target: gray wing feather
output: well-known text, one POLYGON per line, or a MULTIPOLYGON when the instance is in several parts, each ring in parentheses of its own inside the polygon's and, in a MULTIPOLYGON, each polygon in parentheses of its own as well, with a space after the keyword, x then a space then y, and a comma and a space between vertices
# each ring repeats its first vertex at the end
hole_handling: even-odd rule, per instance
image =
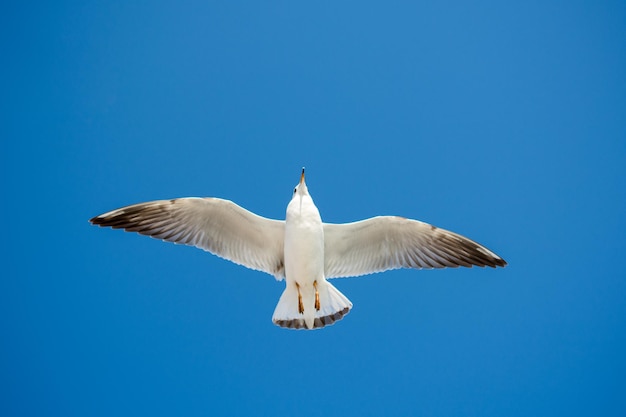
POLYGON ((324 224, 325 246, 325 272, 326 278, 357 276, 393 269, 404 268, 432 269, 430 268, 485 266, 494 267, 507 265, 506 261, 480 244, 458 234, 415 220, 392 216, 381 216, 357 222, 344 224, 324 224))
POLYGON ((198 247, 218 256, 249 268, 266 272, 280 279, 284 278, 284 221, 273 220, 259 216, 241 207, 230 201, 216 198, 178 198, 180 199, 152 201, 124 207, 95 217, 90 220, 91 224, 134 232, 166 241, 198 247))

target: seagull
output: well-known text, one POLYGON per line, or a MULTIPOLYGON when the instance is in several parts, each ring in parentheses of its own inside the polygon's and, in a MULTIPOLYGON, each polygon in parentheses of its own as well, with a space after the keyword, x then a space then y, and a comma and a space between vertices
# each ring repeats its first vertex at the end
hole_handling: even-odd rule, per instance
POLYGON ((275 309, 272 320, 277 326, 294 329, 319 329, 342 319, 352 309, 352 303, 327 280, 333 278, 359 276, 400 268, 428 269, 451 267, 505 267, 507 262, 485 247, 463 236, 420 221, 394 216, 379 216, 356 222, 341 224, 324 223, 307 187, 303 167, 299 182, 287 207, 285 220, 275 220, 259 216, 226 199, 189 197, 147 202, 123 207, 92 218, 90 224, 135 232, 162 240, 196 247, 238 264, 273 275, 278 280, 286 280, 286 286, 275 309))

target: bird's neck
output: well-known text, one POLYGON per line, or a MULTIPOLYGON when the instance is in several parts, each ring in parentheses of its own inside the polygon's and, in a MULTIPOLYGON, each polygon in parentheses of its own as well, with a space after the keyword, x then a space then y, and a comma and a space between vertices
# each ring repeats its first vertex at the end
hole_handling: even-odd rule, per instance
POLYGON ((311 197, 307 195, 292 199, 287 208, 286 219, 287 222, 316 224, 321 224, 321 219, 320 214, 311 197))

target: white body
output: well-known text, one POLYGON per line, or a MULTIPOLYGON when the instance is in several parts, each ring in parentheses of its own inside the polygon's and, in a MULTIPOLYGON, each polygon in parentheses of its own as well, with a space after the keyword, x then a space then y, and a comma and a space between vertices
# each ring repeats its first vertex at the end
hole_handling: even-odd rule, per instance
POLYGON ((287 208, 285 224, 284 247, 284 261, 286 288, 275 310, 273 317, 274 323, 286 327, 311 329, 324 326, 342 318, 352 306, 351 302, 330 284, 326 280, 324 274, 325 265, 324 258, 324 228, 320 214, 310 195, 303 178, 294 191, 294 195, 287 208))

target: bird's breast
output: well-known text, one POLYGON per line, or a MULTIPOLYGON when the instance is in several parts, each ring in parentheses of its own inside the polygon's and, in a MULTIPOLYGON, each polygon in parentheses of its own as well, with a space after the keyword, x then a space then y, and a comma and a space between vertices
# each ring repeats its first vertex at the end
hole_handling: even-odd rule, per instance
POLYGON ((322 222, 298 221, 292 222, 287 222, 285 230, 285 273, 287 281, 296 281, 300 286, 311 284, 315 281, 323 278, 324 264, 324 236, 322 222))

